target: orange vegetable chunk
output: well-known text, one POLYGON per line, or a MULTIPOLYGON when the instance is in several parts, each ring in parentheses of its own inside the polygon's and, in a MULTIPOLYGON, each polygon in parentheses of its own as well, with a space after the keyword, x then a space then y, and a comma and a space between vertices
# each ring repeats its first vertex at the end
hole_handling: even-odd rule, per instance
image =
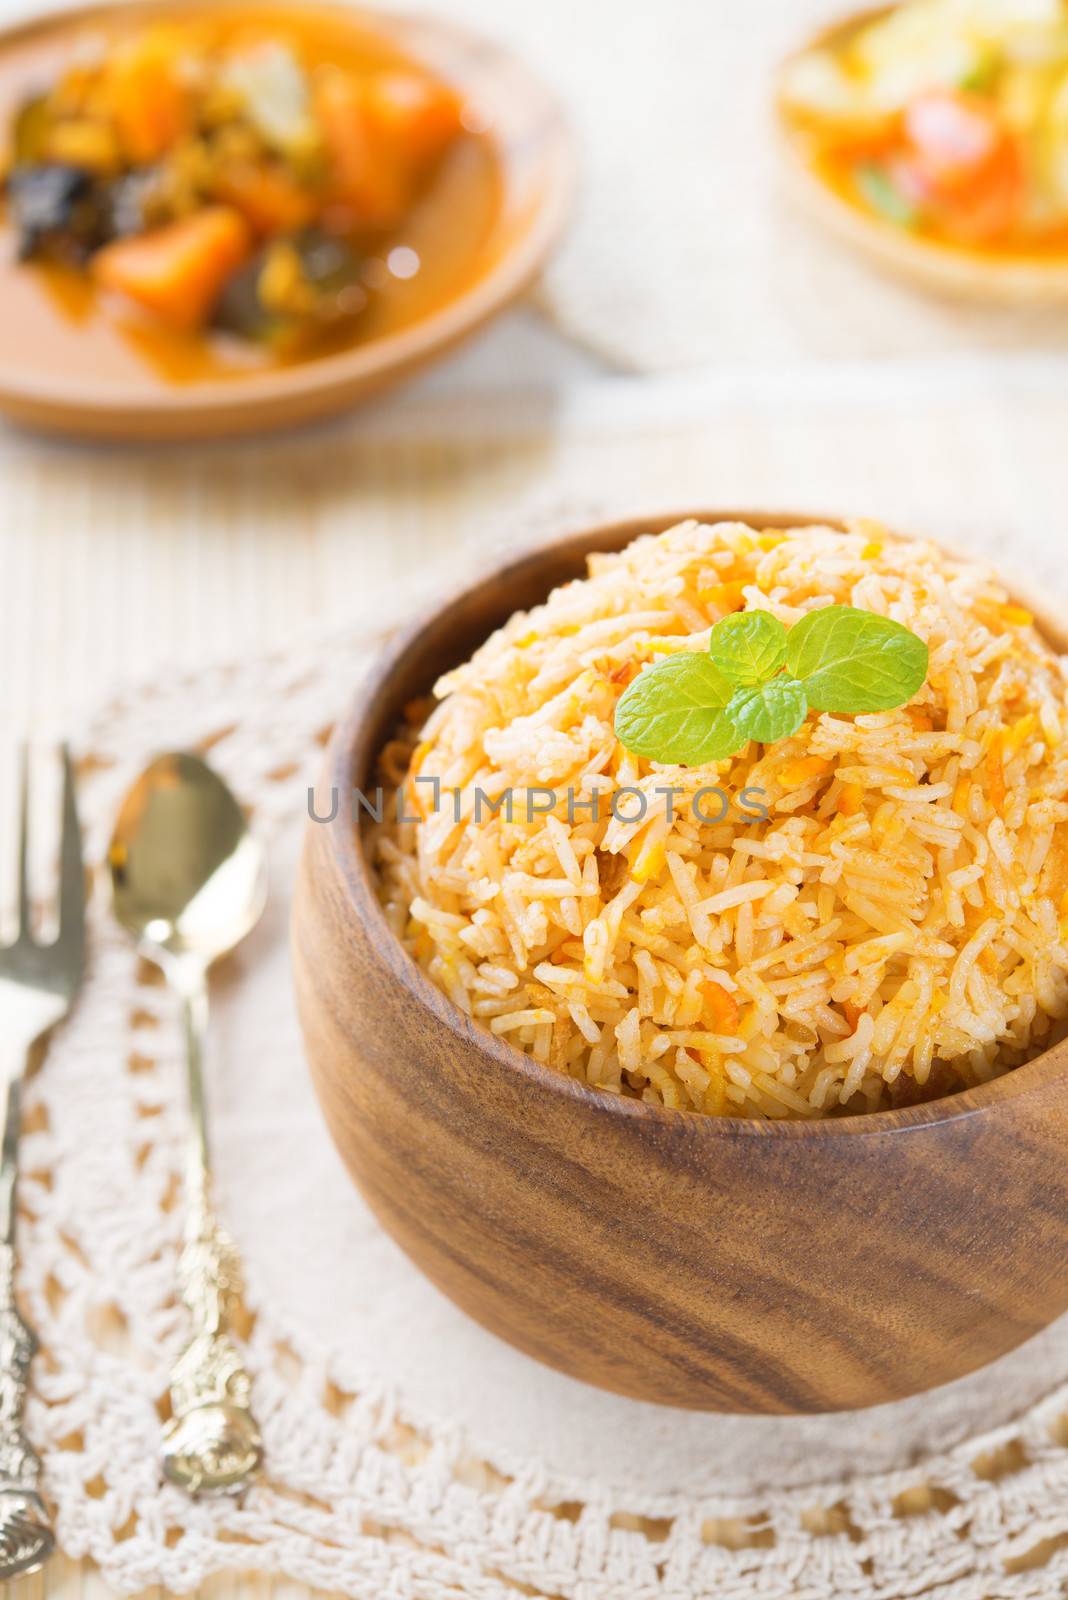
POLYGON ((905 113, 905 130, 929 177, 941 187, 949 190, 969 186, 995 155, 1003 139, 1001 128, 991 110, 979 98, 939 89, 921 94, 912 101, 905 113))
POLYGON ((460 128, 460 104, 455 94, 445 86, 415 73, 390 72, 362 80, 338 71, 325 72, 317 86, 316 111, 325 142, 336 198, 352 209, 357 222, 374 227, 395 227, 410 204, 420 180, 460 128))
POLYGON ((396 148, 413 169, 424 169, 438 158, 460 129, 460 100, 449 87, 428 77, 409 72, 395 71, 376 75, 368 84, 367 109, 373 137, 383 145, 396 148))
POLYGON ((298 230, 311 222, 318 208, 317 199, 281 169, 263 163, 243 162, 230 164, 219 175, 213 187, 217 197, 237 209, 256 233, 266 236, 298 230))
POLYGON ((362 83, 338 70, 324 74, 317 88, 316 110, 328 157, 333 191, 336 198, 352 211, 356 222, 371 225, 387 226, 398 220, 405 206, 406 192, 400 180, 400 173, 394 161, 382 162, 373 147, 365 109, 366 95, 362 83))
POLYGON ((864 799, 864 790, 862 785, 854 782, 842 782, 837 802, 837 809, 840 815, 851 818, 862 810, 864 799))
POLYGON ((734 996, 713 979, 702 985, 703 996, 716 1028, 724 1034, 733 1034, 738 1025, 740 1013, 734 996))
POLYGON ((917 97, 905 112, 905 133, 912 151, 909 161, 920 189, 927 192, 947 228, 962 238, 978 240, 1003 234, 1018 220, 1025 193, 1025 168, 1016 140, 983 98, 957 91, 932 90, 917 97))
POLYGON ((997 729, 994 734, 985 758, 986 795, 994 811, 1000 815, 1003 811, 1007 795, 1003 760, 1004 738, 1003 730, 997 729))
POLYGON ((204 325, 227 279, 249 254, 252 242, 248 226, 238 211, 216 205, 153 232, 113 242, 97 253, 92 262, 93 276, 102 287, 123 294, 175 328, 192 330, 204 325))
POLYGON ((180 33, 160 26, 115 48, 107 65, 105 98, 121 145, 128 160, 134 164, 148 164, 161 158, 190 127, 189 96, 181 75, 181 62, 185 47, 180 33))

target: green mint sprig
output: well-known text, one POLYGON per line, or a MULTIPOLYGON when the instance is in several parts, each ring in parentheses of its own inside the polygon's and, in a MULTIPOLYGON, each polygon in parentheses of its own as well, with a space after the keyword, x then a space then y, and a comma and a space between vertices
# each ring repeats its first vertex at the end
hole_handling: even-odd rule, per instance
POLYGON ((660 763, 699 765, 729 757, 751 740, 766 744, 788 737, 800 728, 809 709, 850 714, 888 710, 906 703, 926 681, 929 659, 928 646, 906 627, 875 613, 840 604, 811 612, 789 630, 771 614, 760 610, 731 614, 712 627, 707 654, 684 652, 666 657, 643 670, 617 702, 615 734, 627 749, 660 763))

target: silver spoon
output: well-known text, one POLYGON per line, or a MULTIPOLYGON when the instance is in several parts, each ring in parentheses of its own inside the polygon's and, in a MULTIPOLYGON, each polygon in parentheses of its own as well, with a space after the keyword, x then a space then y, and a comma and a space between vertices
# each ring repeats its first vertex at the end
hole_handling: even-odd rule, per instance
POLYGON ((207 975, 212 964, 244 938, 258 920, 266 900, 266 866, 262 847, 252 834, 232 792, 204 761, 190 753, 159 756, 139 777, 122 804, 108 853, 113 909, 118 922, 135 938, 140 953, 159 967, 181 1002, 186 1047, 191 1127, 188 1153, 185 1240, 179 1263, 181 1293, 193 1322, 193 1335, 172 1370, 170 1386, 172 1416, 164 1431, 163 1471, 168 1479, 194 1495, 235 1493, 243 1489, 260 1465, 263 1444, 250 1408, 250 1381, 231 1333, 232 1317, 243 1288, 236 1248, 215 1220, 211 1199, 210 1161, 202 1065, 208 1017, 207 975))

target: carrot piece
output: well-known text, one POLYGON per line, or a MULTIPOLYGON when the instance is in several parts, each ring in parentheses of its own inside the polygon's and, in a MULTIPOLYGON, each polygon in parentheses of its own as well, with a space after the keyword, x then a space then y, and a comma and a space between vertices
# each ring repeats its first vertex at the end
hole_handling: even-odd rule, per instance
POLYGON ((995 730, 985 761, 988 797, 994 810, 1000 815, 1003 809, 1007 795, 1002 755, 1003 739, 1001 730, 995 730))
POLYGON ((1033 713, 1026 713, 1007 730, 1005 736, 1005 746, 1010 755, 1015 755, 1035 734, 1039 728, 1038 717, 1033 713))
POLYGON ((646 882, 660 872, 664 864, 666 852, 663 840, 659 839, 650 840, 647 833, 642 833, 630 842, 625 852, 630 866, 630 876, 635 882, 646 882))
POLYGON ((842 1002, 842 1010, 845 1018, 853 1032, 855 1032, 859 1022, 860 1018, 863 1014, 862 1009, 851 1001, 847 1000, 842 1002))
POLYGON ((352 210, 357 221, 369 226, 388 227, 397 224, 412 200, 419 181, 460 127, 459 102, 451 90, 417 74, 387 73, 360 80, 335 70, 322 75, 316 87, 315 109, 323 135, 337 199, 352 210))
POLYGON ((864 789, 861 784, 853 782, 842 782, 836 806, 839 814, 845 817, 851 817, 857 814, 862 808, 864 796, 864 789))
POLYGON ((92 274, 101 287, 123 294, 175 328, 192 330, 204 324, 225 282, 247 256, 252 245, 249 230, 242 216, 231 208, 216 206, 149 233, 119 240, 101 249, 92 260, 92 274))
POLYGON ((713 605, 723 612, 728 613, 740 610, 744 603, 744 582, 725 582, 699 591, 699 599, 704 603, 713 605))
POLYGON ((621 663, 610 670, 607 675, 607 680, 610 684, 624 688, 628 686, 638 674, 639 668, 636 661, 630 660, 621 663))
POLYGON ((181 76, 180 64, 185 48, 181 37, 172 30, 160 26, 116 49, 108 61, 104 100, 109 109, 121 146, 131 164, 147 164, 160 159, 190 127, 189 95, 181 76))
POLYGON ((366 109, 372 136, 382 147, 397 149, 411 169, 423 170, 437 158, 460 129, 460 100, 449 87, 421 74, 397 71, 377 74, 368 84, 366 109))
POLYGON ((783 764, 777 774, 780 784, 785 788, 790 790, 798 788, 827 773, 831 767, 831 761, 815 756, 797 758, 783 764))
POLYGON ((265 236, 295 231, 307 225, 318 211, 318 200, 281 169, 263 163, 241 162, 227 166, 219 174, 213 187, 217 197, 237 209, 256 233, 265 236))
POLYGON ((733 995, 715 981, 709 981, 702 986, 704 998, 716 1026, 722 1033, 733 1034, 739 1022, 739 1008, 733 995))
POLYGON ((728 1103, 726 1093, 727 1081, 720 1053, 713 1051, 699 1053, 699 1060, 709 1074, 710 1080, 704 1099, 704 1108, 707 1113, 714 1115, 727 1115, 728 1103))
POLYGON ((354 220, 365 225, 387 227, 401 220, 408 193, 399 165, 393 155, 383 160, 371 136, 366 110, 366 89, 362 83, 335 70, 322 76, 316 88, 315 109, 326 149, 334 197, 353 213, 354 220))

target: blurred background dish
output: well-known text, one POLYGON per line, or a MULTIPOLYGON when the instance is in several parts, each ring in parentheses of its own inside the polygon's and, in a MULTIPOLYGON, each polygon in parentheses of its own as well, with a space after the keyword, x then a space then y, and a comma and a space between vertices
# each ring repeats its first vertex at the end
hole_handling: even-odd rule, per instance
POLYGON ((237 0, 209 9, 180 0, 168 5, 84 9, 13 30, 0 45, 0 122, 4 127, 5 255, 2 277, 5 358, 0 371, 0 404, 23 421, 96 435, 150 437, 216 434, 303 420, 361 398, 460 340, 525 287, 546 256, 565 214, 573 170, 568 137, 554 102, 516 60, 450 24, 330 7, 249 6, 237 0))
POLYGON ((777 109, 796 178, 819 215, 888 264, 945 291, 1027 302, 1068 296, 1068 15, 1057 0, 905 0, 899 5, 863 11, 823 31, 785 63, 779 74, 777 109))

